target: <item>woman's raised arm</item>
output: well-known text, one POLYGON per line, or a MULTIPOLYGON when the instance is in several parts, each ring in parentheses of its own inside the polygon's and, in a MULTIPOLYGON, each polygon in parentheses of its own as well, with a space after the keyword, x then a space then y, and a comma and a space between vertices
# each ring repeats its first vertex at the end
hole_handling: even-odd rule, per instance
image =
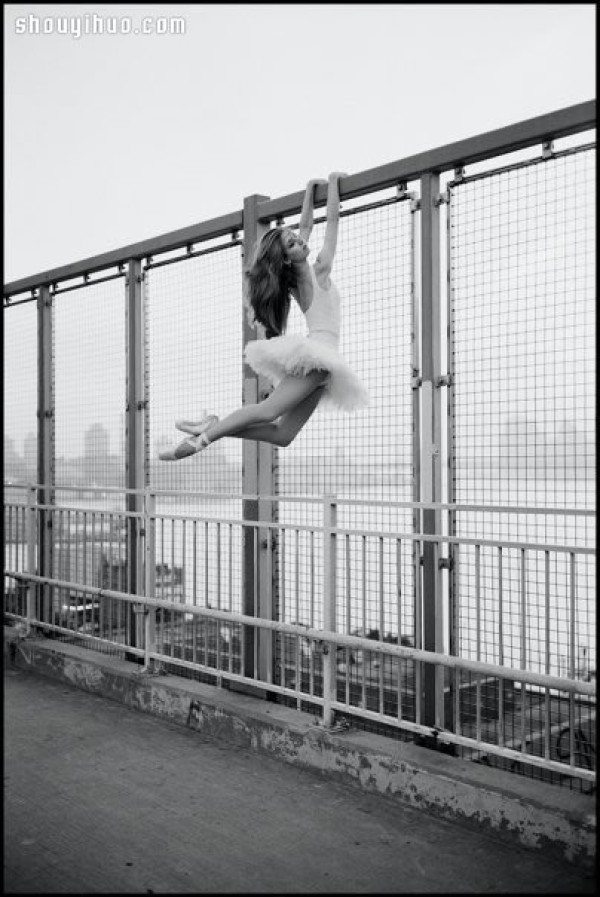
POLYGON ((323 246, 315 262, 315 271, 327 275, 331 272, 337 246, 340 201, 339 192, 339 182, 342 177, 346 177, 346 173, 334 172, 329 175, 328 182, 327 219, 325 236, 323 246))
POLYGON ((308 183, 306 188, 299 226, 299 235, 304 241, 308 241, 313 227, 314 188, 321 184, 326 185, 327 181, 323 179, 311 179, 308 183))

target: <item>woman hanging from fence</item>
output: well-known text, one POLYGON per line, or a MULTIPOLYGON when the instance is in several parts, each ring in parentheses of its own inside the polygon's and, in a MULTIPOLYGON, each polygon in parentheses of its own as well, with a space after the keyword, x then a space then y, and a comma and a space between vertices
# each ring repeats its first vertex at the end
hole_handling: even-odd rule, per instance
POLYGON ((158 456, 165 461, 179 460, 206 449, 211 443, 226 437, 256 440, 287 447, 308 421, 319 403, 348 411, 358 410, 369 402, 365 387, 338 351, 340 328, 340 294, 330 276, 336 251, 339 219, 339 178, 345 175, 334 172, 327 181, 316 179, 309 181, 305 193, 298 235, 291 228, 277 227, 265 233, 258 247, 254 261, 248 273, 248 301, 251 318, 265 327, 266 339, 250 341, 245 348, 245 360, 257 373, 266 377, 274 387, 269 396, 256 404, 245 405, 221 419, 212 414, 199 421, 179 420, 174 426, 190 435, 177 445, 158 456), (307 244, 313 225, 314 187, 325 182, 328 186, 326 231, 323 246, 313 266, 308 262, 309 248, 307 244), (307 335, 284 335, 292 298, 297 302, 306 319, 307 335))

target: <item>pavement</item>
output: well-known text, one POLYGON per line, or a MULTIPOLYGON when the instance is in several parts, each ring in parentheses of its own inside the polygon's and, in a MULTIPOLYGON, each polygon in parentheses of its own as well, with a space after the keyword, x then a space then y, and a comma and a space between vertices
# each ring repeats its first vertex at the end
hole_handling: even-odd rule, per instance
POLYGON ((510 845, 488 833, 480 833, 397 802, 241 747, 208 738, 201 733, 21 669, 5 669, 5 760, 4 893, 451 893, 596 893, 594 874, 540 851, 510 845))

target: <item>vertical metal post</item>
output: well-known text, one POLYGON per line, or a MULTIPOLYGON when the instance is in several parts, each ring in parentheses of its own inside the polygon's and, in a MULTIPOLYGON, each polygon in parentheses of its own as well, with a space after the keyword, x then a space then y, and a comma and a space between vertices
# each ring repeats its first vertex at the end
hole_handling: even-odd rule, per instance
MULTIPOLYGON (((37 303, 38 325, 38 410, 37 479, 41 487, 38 493, 38 504, 50 505, 54 503, 54 395, 53 318, 52 308, 53 298, 49 286, 45 285, 40 288, 37 303)), ((53 554, 52 512, 48 510, 40 511, 38 531, 38 575, 52 578, 53 554)), ((54 623, 53 600, 40 601, 40 610, 43 617, 42 607, 47 606, 49 616, 46 622, 54 623)), ((53 594, 51 587, 44 584, 39 590, 40 598, 50 599, 53 594)))
MULTIPOLYGON (((329 631, 336 631, 336 609, 337 537, 335 531, 337 524, 337 505, 333 496, 326 495, 323 500, 323 560, 324 630, 329 631)), ((323 673, 323 725, 328 728, 334 724, 334 712, 330 704, 337 699, 337 647, 334 643, 324 646, 323 673)))
MULTIPOLYGON (((418 503, 421 497, 421 439, 420 422, 421 418, 420 399, 421 375, 421 317, 420 298, 421 294, 420 245, 421 241, 419 212, 421 207, 420 200, 411 199, 411 251, 412 325, 412 398, 413 430, 412 453, 413 502, 418 503)), ((415 539, 412 544, 412 559, 414 582, 414 645, 419 649, 423 648, 422 617, 422 588, 421 543, 415 539)), ((414 661, 415 716, 416 722, 421 723, 422 662, 414 661)), ((412 516, 413 533, 420 532, 421 525, 420 512, 415 506, 412 516)))
MULTIPOLYGON (((126 406, 126 488, 137 492, 126 494, 126 511, 140 514, 143 510, 145 396, 144 385, 144 339, 143 316, 143 277, 141 260, 133 259, 129 261, 126 281, 127 361, 126 406)), ((128 545, 127 568, 128 591, 134 594, 140 594, 144 585, 142 573, 142 543, 140 539, 140 518, 130 517, 127 521, 128 545)), ((143 645, 143 621, 140 609, 131 603, 128 608, 132 647, 143 645)))
MULTIPOLYGON (((422 327, 421 331, 422 363, 422 393, 421 500, 426 503, 440 502, 442 485, 441 470, 441 394, 437 382, 441 372, 441 311, 439 201, 440 176, 436 172, 423 175, 421 179, 421 253, 422 327)), ((425 650, 443 652, 443 609, 439 543, 425 541, 423 553, 423 646, 425 650)), ((424 725, 439 726, 443 725, 443 669, 427 664, 423 679, 423 710, 422 721, 424 725)), ((441 534, 441 512, 434 509, 424 509, 422 518, 423 534, 430 535, 441 534)))
MULTIPOLYGON (((29 487, 28 491, 27 500, 26 534, 27 548, 27 573, 36 574, 37 532, 36 501, 36 491, 35 487, 29 487)), ((35 599, 37 590, 35 582, 30 582, 27 591, 26 616, 27 620, 26 633, 30 634, 32 620, 36 617, 35 608, 35 599)))
MULTIPOLYGON (((144 576, 144 593, 146 597, 154 598, 156 593, 156 497, 153 493, 149 493, 144 496, 144 523, 145 553, 144 576)), ((148 605, 145 616, 145 637, 144 641, 145 655, 144 670, 150 672, 155 665, 149 655, 156 651, 156 608, 148 605)))
MULTIPOLYGON (((449 376, 453 375, 454 341, 453 335, 454 323, 454 283, 451 233, 453 196, 451 187, 447 188, 446 199, 446 280, 447 284, 446 313, 447 328, 446 343, 447 368, 449 376)), ((460 613, 459 594, 460 572, 460 552, 457 545, 450 545, 449 554, 451 561, 448 577, 448 635, 449 653, 454 656, 459 654, 459 625, 460 613)), ((455 482, 455 401, 453 388, 447 390, 447 439, 448 443, 447 496, 448 504, 454 504, 455 482)), ((454 699, 451 703, 451 718, 445 720, 446 727, 458 733, 460 727, 460 674, 458 668, 453 678, 454 699)), ((453 510, 448 513, 448 531, 450 536, 456 536, 456 525, 457 515, 453 510)), ((499 553, 500 589, 500 651, 502 651, 502 637, 501 616, 502 612, 501 579, 502 548, 499 553)), ((502 702, 503 681, 499 679, 499 707, 502 702)), ((503 717, 499 717, 500 732, 503 733, 503 717)))
MULTIPOLYGON (((274 619, 273 592, 270 576, 274 565, 268 561, 273 542, 271 529, 262 530, 265 536, 259 538, 260 532, 250 525, 243 528, 243 614, 274 619), (254 551, 255 541, 258 546, 258 553, 254 551)), ((243 493, 249 495, 273 495, 274 446, 248 440, 243 441, 243 493)), ((243 322, 243 346, 259 337, 258 328, 249 324, 246 294, 246 273, 252 263, 257 244, 269 226, 259 221, 258 208, 260 202, 266 201, 269 197, 257 194, 244 199, 243 216, 244 236, 243 257, 244 283, 243 322)), ((273 635, 269 632, 258 632, 257 645, 257 657, 254 656, 255 646, 255 632, 244 628, 244 675, 252 679, 256 667, 258 678, 264 681, 272 681, 273 661, 273 635)), ((260 402, 266 395, 265 389, 266 383, 244 361, 243 372, 243 400, 244 404, 260 402)), ((243 500, 243 517, 244 521, 274 520, 273 502, 251 498, 243 500)))

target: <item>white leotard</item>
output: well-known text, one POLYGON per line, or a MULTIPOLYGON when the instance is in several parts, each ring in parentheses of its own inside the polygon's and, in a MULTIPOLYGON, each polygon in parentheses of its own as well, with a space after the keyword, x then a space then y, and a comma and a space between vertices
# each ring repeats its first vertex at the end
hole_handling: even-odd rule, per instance
POLYGON ((324 341, 339 345, 341 316, 340 309, 340 294, 335 284, 331 280, 329 289, 323 289, 319 284, 313 267, 310 266, 313 284, 313 297, 311 305, 305 313, 305 317, 308 328, 308 336, 317 338, 324 337, 324 341))

